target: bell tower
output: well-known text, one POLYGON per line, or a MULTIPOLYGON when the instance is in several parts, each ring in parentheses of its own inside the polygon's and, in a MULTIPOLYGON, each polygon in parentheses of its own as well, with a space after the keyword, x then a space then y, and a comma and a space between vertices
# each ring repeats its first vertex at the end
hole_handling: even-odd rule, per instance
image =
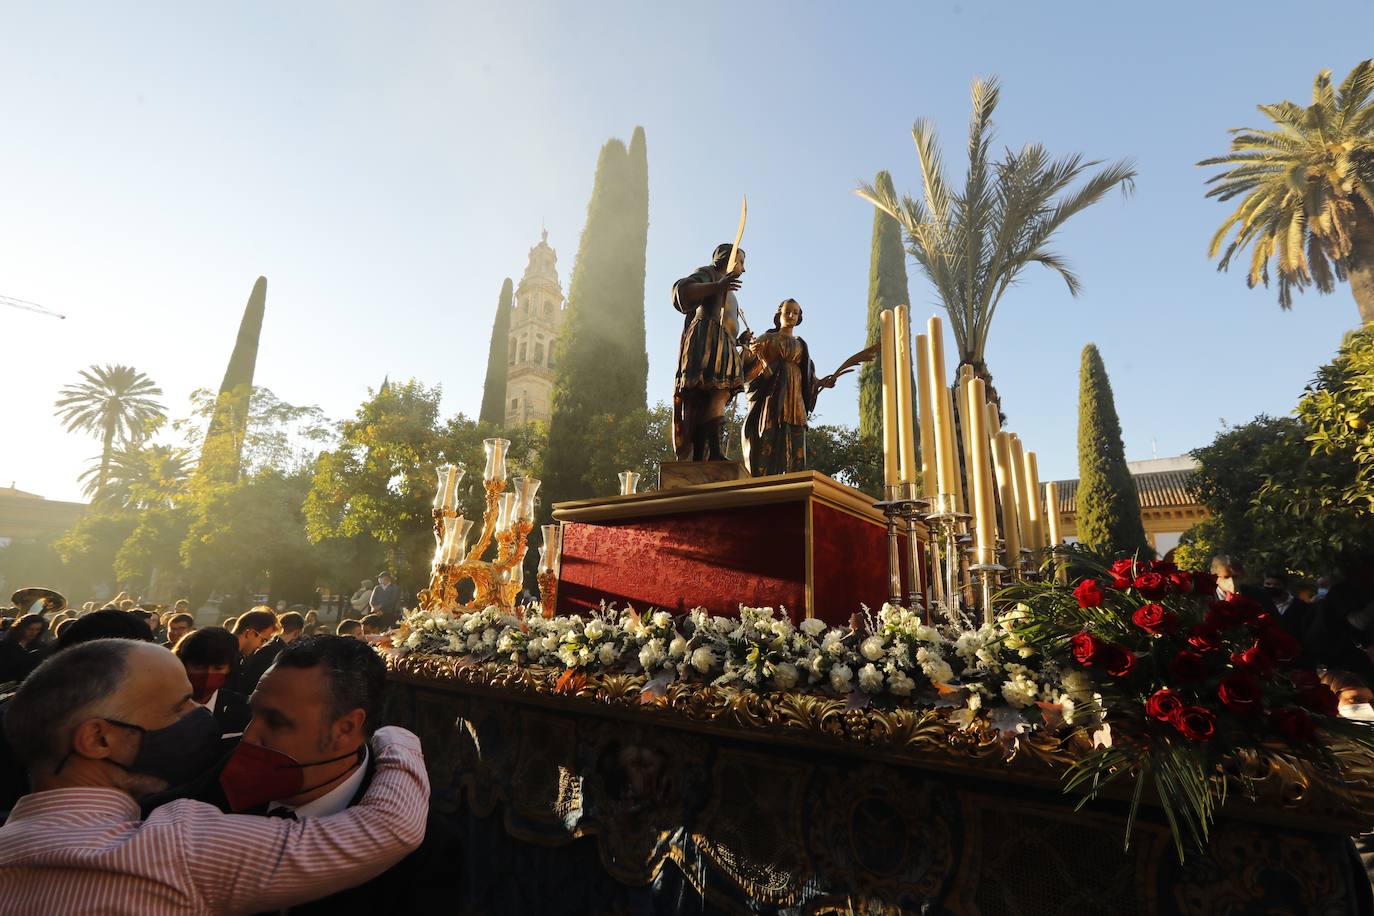
POLYGON ((564 300, 556 269, 556 252, 548 244, 545 229, 539 243, 530 250, 526 269, 515 291, 511 314, 507 362, 506 427, 513 428, 534 421, 548 422, 551 415, 551 402, 554 377, 554 346, 563 318, 564 300))

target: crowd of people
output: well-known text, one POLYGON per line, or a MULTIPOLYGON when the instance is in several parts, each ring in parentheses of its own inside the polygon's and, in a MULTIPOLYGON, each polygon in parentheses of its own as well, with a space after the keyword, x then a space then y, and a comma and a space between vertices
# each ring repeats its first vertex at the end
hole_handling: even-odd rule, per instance
POLYGON ((337 633, 323 632, 314 612, 278 611, 261 604, 217 626, 200 627, 182 602, 159 612, 123 596, 102 606, 46 614, 21 607, 4 616, 0 683, 0 913, 156 913, 363 912, 385 906, 405 912, 438 912, 451 897, 456 840, 429 812, 429 788, 419 742, 409 731, 380 725, 386 666, 366 637, 391 625, 380 613, 340 621, 337 633))

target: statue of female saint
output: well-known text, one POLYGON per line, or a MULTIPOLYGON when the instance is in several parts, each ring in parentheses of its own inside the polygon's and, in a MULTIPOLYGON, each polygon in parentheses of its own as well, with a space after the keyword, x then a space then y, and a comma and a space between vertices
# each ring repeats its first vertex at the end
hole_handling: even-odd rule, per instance
POLYGON ((744 250, 738 250, 735 271, 726 272, 732 244, 726 243, 716 247, 711 262, 674 284, 671 296, 674 307, 685 316, 674 389, 674 449, 678 460, 723 460, 722 439, 725 405, 744 388, 745 359, 738 347, 749 342, 753 335, 738 333, 739 305, 733 292, 741 287, 739 277, 744 271, 744 250))
POLYGON ((743 452, 745 464, 752 477, 804 470, 806 459, 805 435, 808 416, 813 410, 820 390, 835 386, 836 375, 818 378, 805 341, 794 332, 802 320, 802 308, 795 299, 786 299, 778 307, 773 318, 773 328, 752 341, 747 349, 767 367, 747 384, 746 395, 749 407, 743 430, 743 452))

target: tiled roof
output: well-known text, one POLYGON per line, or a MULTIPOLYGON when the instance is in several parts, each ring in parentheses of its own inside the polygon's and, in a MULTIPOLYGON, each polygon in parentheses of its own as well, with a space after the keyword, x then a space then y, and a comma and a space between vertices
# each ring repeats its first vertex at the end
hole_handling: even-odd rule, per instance
MULTIPOLYGON (((1197 505, 1196 500, 1189 494, 1188 483, 1194 472, 1179 470, 1134 474, 1142 509, 1176 508, 1197 505)), ((1060 514, 1071 514, 1076 512, 1076 496, 1079 480, 1056 481, 1060 514)))

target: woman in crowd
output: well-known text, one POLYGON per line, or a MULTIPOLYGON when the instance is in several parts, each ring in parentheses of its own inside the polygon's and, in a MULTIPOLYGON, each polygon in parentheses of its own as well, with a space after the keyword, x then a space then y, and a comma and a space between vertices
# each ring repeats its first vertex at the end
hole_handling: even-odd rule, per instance
POLYGON ((23 680, 43 659, 39 653, 41 637, 47 627, 45 619, 40 614, 30 614, 19 619, 6 633, 0 644, 0 683, 23 680))

